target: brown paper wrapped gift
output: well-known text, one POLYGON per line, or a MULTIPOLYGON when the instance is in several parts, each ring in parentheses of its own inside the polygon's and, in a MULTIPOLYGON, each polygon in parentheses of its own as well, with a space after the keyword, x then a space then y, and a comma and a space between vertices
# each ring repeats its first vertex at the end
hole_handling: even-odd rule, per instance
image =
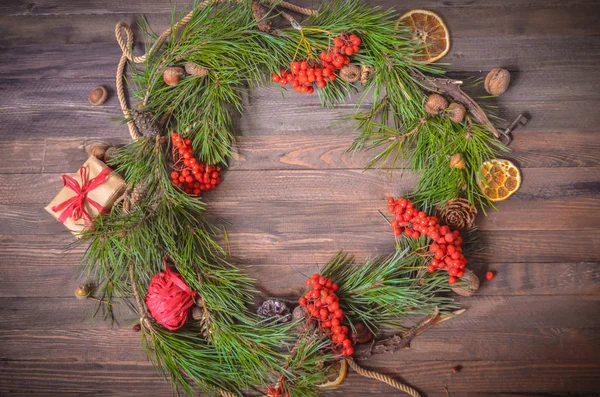
POLYGON ((80 233, 91 226, 95 217, 99 214, 108 212, 116 200, 123 192, 126 184, 122 178, 94 156, 91 156, 75 175, 63 175, 64 188, 58 194, 45 208, 49 213, 64 224, 75 236, 79 237, 80 233))

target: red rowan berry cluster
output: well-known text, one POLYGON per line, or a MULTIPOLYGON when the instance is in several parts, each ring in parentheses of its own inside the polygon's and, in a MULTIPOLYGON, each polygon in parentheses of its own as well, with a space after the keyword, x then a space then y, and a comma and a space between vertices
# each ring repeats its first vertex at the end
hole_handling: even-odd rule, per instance
POLYGON ((286 390, 285 389, 284 391, 282 387, 268 387, 266 390, 266 395, 269 397, 290 397, 290 393, 286 390))
POLYGON ((350 63, 350 56, 359 51, 361 41, 359 37, 353 34, 348 34, 344 33, 334 39, 334 47, 328 52, 321 52, 319 57, 321 62, 320 64, 316 62, 310 62, 306 60, 292 62, 288 70, 281 70, 280 74, 273 73, 272 80, 284 86, 291 82, 291 86, 299 92, 309 94, 314 92, 314 83, 320 89, 325 88, 328 82, 336 80, 335 71, 350 63))
POLYGON ((213 189, 222 182, 219 175, 221 171, 221 166, 207 165, 197 161, 193 154, 191 147, 191 140, 182 138, 178 133, 172 133, 172 141, 176 150, 174 169, 170 174, 173 184, 188 193, 197 196, 203 191, 213 189))
POLYGON ((431 273, 438 269, 448 271, 449 275, 448 282, 453 285, 458 280, 456 279, 463 276, 467 261, 463 254, 461 245, 463 240, 457 230, 451 231, 449 227, 440 225, 438 218, 434 216, 430 216, 414 207, 414 204, 405 198, 400 198, 395 200, 391 196, 388 200, 388 211, 396 216, 391 223, 395 236, 399 236, 403 234, 409 237, 418 238, 422 235, 427 235, 432 241, 429 247, 429 251, 434 255, 427 269, 431 273))
POLYGON ((302 306, 306 307, 307 312, 319 325, 319 329, 327 333, 332 338, 333 349, 334 353, 346 356, 351 356, 354 352, 352 345, 352 341, 348 338, 349 328, 341 324, 344 317, 344 313, 341 309, 339 303, 339 299, 335 293, 339 288, 337 284, 333 283, 333 280, 317 274, 313 274, 306 282, 308 289, 304 296, 299 299, 298 303, 302 306))

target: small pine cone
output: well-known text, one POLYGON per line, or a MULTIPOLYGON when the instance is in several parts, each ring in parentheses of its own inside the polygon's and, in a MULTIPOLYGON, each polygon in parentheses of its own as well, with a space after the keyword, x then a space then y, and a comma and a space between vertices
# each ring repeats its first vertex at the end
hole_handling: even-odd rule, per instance
POLYGON ((270 318, 279 323, 284 323, 290 321, 292 317, 290 310, 284 302, 276 299, 268 299, 263 302, 261 306, 257 310, 257 314, 262 317, 266 318, 270 318))
POLYGON ((341 69, 339 74, 341 79, 347 82, 353 83, 358 81, 359 80, 360 80, 361 75, 361 71, 360 67, 356 65, 355 65, 350 64, 346 65, 341 69))
POLYGON ((155 115, 149 112, 142 111, 138 110, 132 110, 131 112, 132 118, 136 127, 138 131, 141 135, 149 137, 154 138, 158 135, 161 135, 161 129, 160 125, 156 119, 155 115))
POLYGON ((453 199, 447 202, 443 207, 439 209, 438 214, 441 221, 452 229, 457 230, 468 230, 473 227, 477 212, 476 208, 470 206, 468 200, 460 198, 458 199, 453 199))
POLYGON ((185 72, 189 75, 204 77, 208 75, 208 69, 205 68, 192 62, 185 62, 184 66, 185 72))
POLYGON ((138 204, 142 201, 143 201, 147 194, 148 189, 146 184, 144 183, 139 183, 134 187, 129 198, 130 204, 132 206, 134 206, 138 204))
POLYGON ((470 269, 465 269, 463 276, 459 278, 458 282, 452 287, 452 291, 459 295, 464 296, 472 296, 478 291, 480 283, 479 279, 470 269))
POLYGON ((265 19, 267 12, 266 8, 261 5, 259 1, 256 0, 252 2, 251 7, 252 13, 254 17, 257 22, 257 26, 260 31, 267 33, 271 33, 273 30, 273 23, 269 20, 265 19))
POLYGON ((372 66, 368 65, 362 65, 361 70, 360 79, 362 86, 366 86, 370 77, 374 70, 372 66))

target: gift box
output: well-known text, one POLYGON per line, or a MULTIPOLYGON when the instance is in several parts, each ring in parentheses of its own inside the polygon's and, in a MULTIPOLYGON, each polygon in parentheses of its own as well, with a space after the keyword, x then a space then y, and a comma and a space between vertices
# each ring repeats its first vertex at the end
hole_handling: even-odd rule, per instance
POLYGON ((95 157, 91 155, 75 175, 62 175, 64 187, 57 195, 45 208, 48 212, 67 227, 76 237, 80 236, 82 231, 92 226, 94 218, 101 213, 108 213, 115 201, 119 198, 126 188, 124 180, 110 168, 95 157))

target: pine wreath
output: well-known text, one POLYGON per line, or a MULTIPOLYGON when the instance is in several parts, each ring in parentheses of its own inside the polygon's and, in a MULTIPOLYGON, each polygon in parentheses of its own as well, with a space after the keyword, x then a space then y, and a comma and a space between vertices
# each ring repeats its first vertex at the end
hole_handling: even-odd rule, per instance
POLYGON ((370 7, 356 0, 324 2, 316 12, 283 1, 207 1, 199 4, 159 38, 144 57, 132 56, 133 33, 125 23, 118 23, 115 34, 124 53, 118 67, 117 90, 133 142, 116 151, 109 162, 130 187, 108 214, 98 216, 80 239, 90 244, 82 260, 87 273, 99 283, 100 305, 110 317, 115 298, 132 297, 139 315, 143 342, 152 361, 177 389, 192 395, 197 389, 212 395, 315 396, 344 377, 331 381, 329 369, 349 366, 365 376, 374 377, 416 397, 417 391, 388 377, 360 368, 352 358, 360 341, 369 341, 385 327, 400 333, 384 340, 375 340, 369 354, 389 353, 406 346, 423 331, 462 312, 447 294, 454 287, 461 287, 468 255, 467 236, 443 224, 431 212, 438 208, 454 209, 460 202, 460 225, 471 225, 477 207, 484 210, 491 204, 477 186, 480 165, 507 149, 495 138, 499 135, 479 106, 459 88, 460 82, 444 79, 442 68, 413 60, 422 48, 394 11, 370 7), (306 93, 317 92, 324 107, 344 103, 349 93, 362 90, 359 105, 348 119, 359 131, 351 150, 378 148, 368 166, 393 165, 399 160, 422 175, 413 192, 405 198, 388 198, 389 222, 396 237, 394 254, 360 263, 340 253, 318 273, 306 278, 307 292, 300 297, 292 321, 273 321, 290 316, 290 307, 271 301, 260 309, 261 317, 250 309, 257 290, 253 281, 228 260, 221 232, 205 219, 206 207, 201 199, 202 191, 216 188, 231 156, 234 139, 232 115, 243 110, 242 93, 271 80, 306 93), (133 68, 132 78, 141 111, 131 111, 124 96, 123 75, 127 63, 133 68), (422 315, 426 318, 410 331, 401 327, 403 316, 422 315), (432 91, 443 97, 434 112, 428 111, 427 98, 432 91), (470 112, 460 119, 446 110, 450 101, 470 112), (448 159, 460 152, 464 166, 451 165, 448 159), (307 16, 301 22, 287 12, 307 16), (171 68, 178 68, 176 74, 165 74, 171 68))

